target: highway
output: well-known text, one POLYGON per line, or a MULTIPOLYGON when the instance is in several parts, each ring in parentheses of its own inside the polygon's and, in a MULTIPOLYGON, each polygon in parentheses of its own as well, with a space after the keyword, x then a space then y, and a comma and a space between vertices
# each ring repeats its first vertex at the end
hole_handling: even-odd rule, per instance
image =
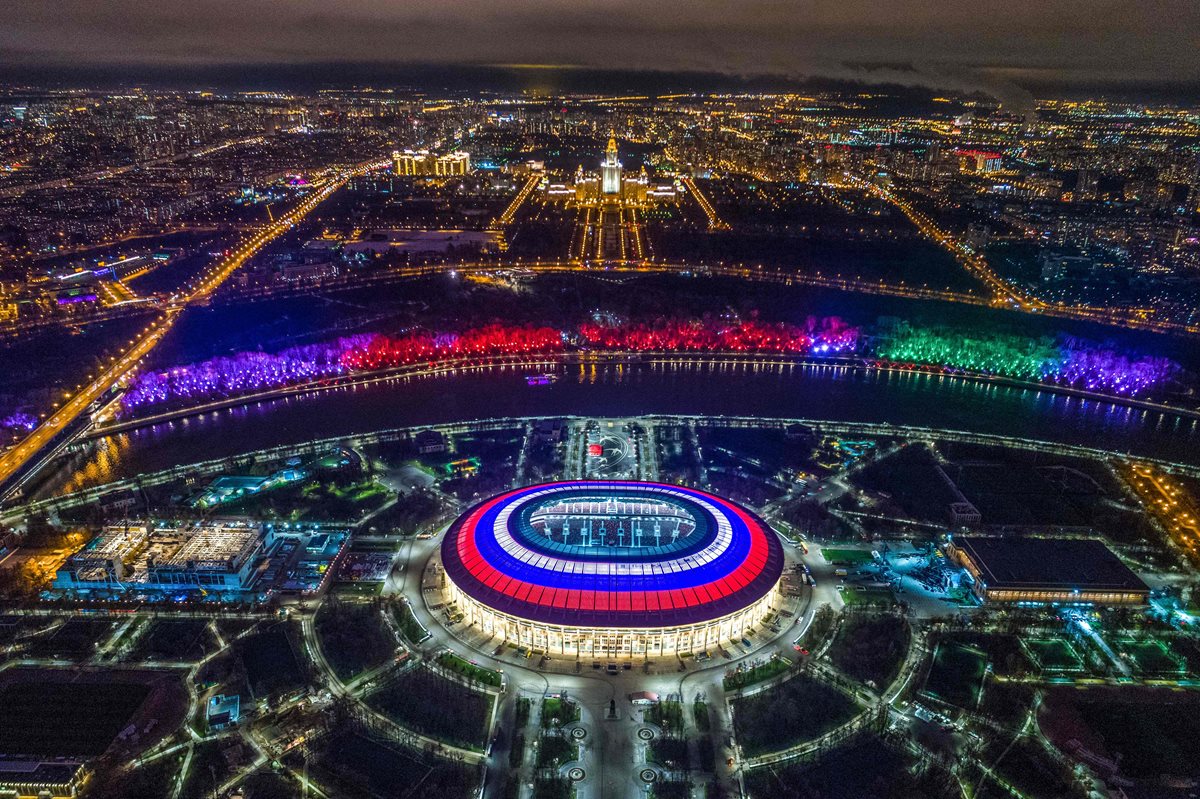
MULTIPOLYGON (((854 292, 914 299, 935 300, 990 307, 995 304, 988 296, 939 290, 898 283, 847 278, 815 272, 798 272, 781 268, 730 264, 703 264, 656 260, 652 258, 609 261, 601 260, 585 260, 581 254, 577 260, 516 260, 506 263, 484 261, 403 266, 368 272, 356 272, 323 281, 320 286, 257 287, 221 293, 224 299, 286 296, 296 293, 310 293, 315 290, 332 291, 441 275, 481 276, 498 275, 513 270, 534 274, 584 273, 600 276, 639 274, 667 274, 691 277, 725 277, 748 281, 794 286, 808 286, 854 292)), ((576 234, 574 250, 581 249, 580 234, 576 234)), ((580 229, 586 228, 590 223, 585 219, 577 223, 580 229)))
POLYGON ((715 209, 707 198, 697 186, 691 176, 682 178, 683 183, 691 195, 698 203, 708 219, 710 229, 717 230, 731 230, 730 225, 720 218, 715 209))
MULTIPOLYGON (((595 236, 585 233, 592 226, 586 217, 578 222, 570 259, 487 261, 402 266, 372 271, 356 271, 325 280, 318 285, 293 285, 254 287, 222 292, 223 301, 280 297, 317 292, 330 292, 449 274, 484 277, 514 270, 534 274, 584 273, 597 275, 663 274, 692 277, 717 277, 790 286, 806 286, 873 295, 936 301, 993 308, 1166 334, 1200 336, 1200 326, 1154 319, 1144 314, 1115 309, 1049 304, 1010 292, 1007 284, 988 270, 990 278, 980 277, 995 293, 954 292, 899 282, 875 281, 829 274, 758 265, 715 263, 704 264, 639 257, 615 260, 587 259, 584 249, 595 236)), ((968 260, 973 270, 985 265, 981 256, 971 256, 968 260)), ((948 243, 943 234, 930 234, 942 244, 956 249, 963 245, 948 243)), ((145 306, 127 305, 131 312, 141 312, 145 306)), ((640 237, 634 249, 641 251, 640 237)), ((637 223, 630 223, 636 235, 637 223)), ((98 315, 94 321, 110 317, 98 315)), ((60 323, 56 320, 40 326, 60 323)))
POLYGON ((285 233, 323 201, 354 177, 388 165, 388 161, 371 161, 342 171, 317 188, 288 213, 244 242, 228 258, 216 264, 197 280, 188 286, 186 293, 173 296, 165 307, 163 313, 138 334, 119 355, 86 385, 73 394, 65 397, 62 405, 20 442, 0 456, 0 487, 7 486, 23 467, 111 389, 128 376, 172 328, 184 309, 191 305, 205 300, 235 271, 267 244, 285 233))
MULTIPOLYGON (((802 272, 780 267, 740 264, 704 264, 642 258, 615 260, 585 260, 582 254, 576 259, 524 260, 429 264, 397 267, 378 271, 354 273, 324 281, 318 286, 259 287, 228 294, 226 298, 269 297, 353 288, 445 274, 486 276, 512 270, 538 274, 580 272, 598 275, 649 274, 669 274, 697 277, 720 277, 790 286, 809 286, 850 292, 981 306, 1066 319, 1094 322, 1115 327, 1178 335, 1200 336, 1200 326, 1155 319, 1124 310, 1050 304, 1030 299, 1016 299, 1006 289, 1000 297, 985 293, 958 292, 884 281, 874 281, 817 272, 802 272)), ((578 234, 574 239, 573 253, 581 246, 578 234)), ((974 265, 983 261, 982 257, 976 255, 971 261, 974 265)), ((586 229, 586 219, 577 225, 586 229)))

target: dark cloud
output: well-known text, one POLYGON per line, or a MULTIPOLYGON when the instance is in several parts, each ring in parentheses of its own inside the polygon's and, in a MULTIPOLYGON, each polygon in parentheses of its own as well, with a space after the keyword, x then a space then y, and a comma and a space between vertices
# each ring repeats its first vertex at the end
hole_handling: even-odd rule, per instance
POLYGON ((1200 80, 1200 4, 1192 0, 1011 0, 989 3, 954 0, 734 0, 598 0, 455 0, 451 2, 384 0, 106 0, 39 0, 9 5, 0 32, 0 61, 34 65, 51 63, 197 65, 249 63, 374 62, 569 64, 598 68, 700 71, 744 75, 819 76, 957 89, 981 88, 1019 105, 1025 93, 1016 87, 1031 75, 1104 81, 1153 79, 1186 82, 1200 80))

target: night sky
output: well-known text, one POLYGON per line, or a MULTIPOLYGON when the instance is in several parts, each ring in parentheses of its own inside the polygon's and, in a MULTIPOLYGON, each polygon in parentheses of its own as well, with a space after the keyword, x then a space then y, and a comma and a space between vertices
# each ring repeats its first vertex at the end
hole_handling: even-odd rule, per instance
POLYGON ((129 69, 134 77, 152 77, 155 69, 197 70, 241 64, 306 65, 323 63, 520 65, 531 87, 555 88, 556 75, 581 68, 838 78, 954 90, 982 89, 1014 105, 1025 102, 1026 89, 1043 84, 1079 85, 1154 82, 1189 84, 1200 80, 1200 4, 1192 0, 1011 0, 989 3, 948 0, 746 0, 742 2, 702 0, 600 0, 458 0, 454 2, 379 0, 34 0, 7 4, 0 32, 0 65, 10 73, 66 66, 79 72, 95 66, 129 69))

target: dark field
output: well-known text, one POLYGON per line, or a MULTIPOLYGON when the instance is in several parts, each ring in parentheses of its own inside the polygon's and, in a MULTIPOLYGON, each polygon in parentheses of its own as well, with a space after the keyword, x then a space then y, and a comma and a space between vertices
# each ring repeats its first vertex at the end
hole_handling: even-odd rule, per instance
POLYGON ((428 797, 432 799, 465 799, 473 794, 479 777, 473 769, 446 761, 431 758, 427 761, 421 754, 372 740, 362 734, 347 731, 336 733, 328 740, 317 767, 345 790, 337 795, 361 797, 373 796, 382 799, 404 799, 408 797, 428 797))
POLYGON ((946 703, 973 710, 977 707, 985 668, 988 661, 986 654, 966 644, 953 641, 944 641, 937 648, 923 691, 946 703))
POLYGON ((1195 743, 1200 737, 1200 698, 1190 692, 1179 692, 1162 689, 1113 689, 1101 688, 1082 692, 1065 689, 1051 691, 1042 709, 1041 720, 1043 730, 1060 749, 1071 739, 1079 740, 1087 749, 1111 759, 1120 756, 1120 770, 1123 775, 1140 780, 1154 779, 1161 775, 1200 780, 1200 761, 1196 757, 1195 743))
POLYGON ((749 770, 746 776, 747 791, 751 796, 787 799, 915 799, 957 799, 960 795, 952 777, 934 768, 917 777, 910 773, 910 758, 874 737, 868 737, 860 742, 840 749, 816 764, 786 764, 780 767, 749 770))
POLYGON ((841 626, 829 652, 829 656, 834 665, 850 676, 860 681, 873 683, 877 688, 883 688, 894 679, 905 656, 909 640, 908 624, 903 617, 888 614, 875 616, 851 616, 841 626))
POLYGON ((781 750, 823 734, 853 717, 857 709, 855 702, 836 689, 802 675, 789 680, 769 691, 736 701, 734 717, 737 740, 747 756, 755 756, 763 753, 781 750))
POLYGON ((461 746, 482 749, 487 737, 493 704, 491 696, 476 692, 422 668, 401 672, 396 678, 365 699, 367 703, 409 729, 434 737, 445 739, 461 746))
POLYGON ((150 627, 135 644, 130 657, 137 660, 192 661, 203 658, 211 641, 211 637, 207 630, 207 622, 195 619, 171 620, 157 619, 150 622, 150 627))
POLYGON ((58 658, 84 658, 95 653, 97 644, 106 636, 111 633, 115 626, 114 622, 88 619, 70 619, 57 629, 44 636, 39 636, 30 642, 29 653, 35 657, 58 658))
POLYGON ((109 682, 93 683, 39 682, 9 682, 0 689, 0 753, 16 755, 93 757, 103 753, 126 725, 151 692, 150 685, 109 682))

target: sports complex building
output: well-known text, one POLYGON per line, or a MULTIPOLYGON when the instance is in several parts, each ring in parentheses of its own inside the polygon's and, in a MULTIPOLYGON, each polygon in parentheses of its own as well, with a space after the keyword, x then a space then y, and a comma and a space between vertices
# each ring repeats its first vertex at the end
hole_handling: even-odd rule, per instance
POLYGON ((739 639, 776 609, 785 559, 780 541, 767 525, 745 509, 711 494, 679 486, 638 482, 559 482, 525 487, 493 497, 468 510, 449 529, 440 548, 450 601, 466 623, 512 644, 565 656, 649 657, 701 651, 731 639, 739 639))
POLYGON ((996 603, 1127 605, 1143 605, 1148 602, 1149 590, 1146 584, 1101 541, 1090 539, 954 536, 948 548, 950 556, 967 570, 973 580, 975 593, 983 602, 996 603))

